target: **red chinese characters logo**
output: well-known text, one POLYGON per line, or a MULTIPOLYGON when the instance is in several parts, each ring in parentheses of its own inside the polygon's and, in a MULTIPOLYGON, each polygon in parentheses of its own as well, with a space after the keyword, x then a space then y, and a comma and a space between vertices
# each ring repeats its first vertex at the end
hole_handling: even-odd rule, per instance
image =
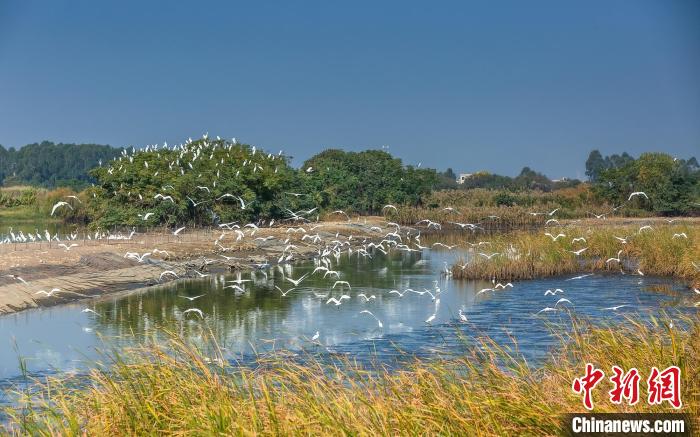
MULTIPOLYGON (((648 396, 647 400, 649 405, 657 405, 667 401, 676 409, 681 408, 682 404, 680 397, 681 384, 680 377, 680 369, 675 366, 671 366, 662 371, 653 366, 647 381, 648 396)), ((609 378, 614 388, 608 392, 610 400, 613 404, 621 404, 625 399, 630 406, 638 403, 640 398, 639 387, 641 376, 637 369, 633 368, 626 372, 618 366, 612 366, 613 375, 609 378)), ((600 381, 604 378, 605 374, 601 369, 596 369, 593 364, 587 362, 585 375, 574 380, 572 386, 573 391, 578 394, 582 394, 584 407, 589 410, 593 409, 592 391, 600 381)))
POLYGON ((609 392, 611 402, 615 404, 620 404, 623 398, 628 400, 629 405, 635 405, 639 400, 639 384, 640 376, 637 369, 633 368, 626 373, 618 366, 613 366, 612 368, 615 375, 610 378, 611 382, 614 384, 614 388, 609 392))
POLYGON ((647 381, 648 387, 648 403, 651 405, 656 404, 660 404, 664 401, 668 401, 676 409, 680 408, 682 404, 680 398, 680 369, 674 365, 660 372, 656 367, 652 367, 650 376, 647 381))
POLYGON ((580 394, 583 393, 583 401, 585 408, 592 411, 593 405, 591 392, 604 376, 604 372, 599 369, 595 369, 592 364, 588 363, 586 366, 586 374, 582 377, 574 380, 572 386, 573 391, 580 394))

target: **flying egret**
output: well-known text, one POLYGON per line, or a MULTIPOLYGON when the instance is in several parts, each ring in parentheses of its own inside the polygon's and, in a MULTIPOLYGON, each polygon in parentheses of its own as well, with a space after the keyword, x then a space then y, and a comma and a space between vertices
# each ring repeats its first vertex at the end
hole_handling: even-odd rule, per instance
POLYGON ((193 296, 193 297, 179 295, 179 297, 187 299, 191 302, 201 297, 206 296, 204 295, 193 296))
POLYGON ((308 274, 309 273, 305 274, 299 278, 295 280, 289 277, 285 277, 286 280, 292 283, 295 287, 299 285, 308 275, 308 274))
POLYGON ((558 311, 558 310, 559 309, 550 307, 546 307, 536 313, 539 314, 543 312, 547 312, 558 311))
POLYGON ((199 315, 201 319, 204 319, 204 315, 202 311, 200 309, 196 308, 190 308, 182 312, 183 317, 184 316, 189 313, 195 313, 199 315))
POLYGON ((53 216, 56 210, 61 207, 65 206, 69 207, 69 209, 73 210, 73 208, 68 202, 60 201, 55 204, 54 204, 50 215, 53 216))
POLYGON ((332 297, 327 300, 326 304, 333 303, 337 306, 341 305, 342 301, 346 299, 350 300, 350 296, 346 295, 341 295, 340 298, 336 299, 337 298, 332 297))
POLYGON ((568 279, 566 279, 566 281, 577 280, 582 279, 586 277, 593 276, 594 274, 592 273, 590 274, 586 274, 578 276, 573 277, 568 279))
POLYGON ((163 281, 162 280, 165 275, 170 275, 175 277, 176 279, 180 277, 173 271, 171 270, 166 270, 160 274, 159 281, 163 281))
POLYGON ((337 285, 347 285, 350 290, 351 288, 351 287, 348 281, 335 281, 335 282, 332 287, 333 290, 337 285))
POLYGON ((619 305, 611 307, 604 308, 604 310, 608 310, 615 311, 619 310, 621 308, 626 307, 631 305, 625 304, 621 304, 623 305, 619 305))
POLYGON ((545 236, 549 236, 552 240, 552 241, 556 241, 561 237, 566 237, 566 235, 562 233, 560 233, 555 236, 550 233, 544 233, 545 236))
POLYGON ((642 192, 632 192, 629 196, 628 201, 630 201, 633 197, 637 196, 641 196, 640 195, 644 197, 648 200, 649 198, 646 193, 642 192))
POLYGON ((373 313, 367 310, 364 310, 360 311, 360 314, 364 314, 363 313, 367 314, 371 316, 377 321, 378 325, 379 328, 383 328, 383 325, 380 319, 376 317, 373 313))
POLYGON ((613 257, 609 258, 606 260, 606 264, 607 264, 614 261, 619 263, 621 262, 621 258, 620 255, 622 254, 623 250, 619 250, 617 253, 617 257, 613 257))
POLYGON ((44 290, 40 290, 33 294, 43 294, 47 296, 45 297, 50 297, 55 293, 59 293, 61 290, 58 288, 53 288, 48 292, 44 290))
POLYGON ((100 316, 102 315, 93 310, 89 308, 86 308, 81 311, 83 313, 92 313, 98 316, 100 316))

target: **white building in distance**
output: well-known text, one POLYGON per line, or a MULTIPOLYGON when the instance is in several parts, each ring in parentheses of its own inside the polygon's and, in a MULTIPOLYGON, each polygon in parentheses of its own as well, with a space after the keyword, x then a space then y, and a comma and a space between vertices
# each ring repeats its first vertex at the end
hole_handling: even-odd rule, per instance
POLYGON ((472 175, 473 174, 468 174, 462 173, 457 177, 456 181, 458 184, 462 184, 464 183, 466 179, 470 178, 472 175))

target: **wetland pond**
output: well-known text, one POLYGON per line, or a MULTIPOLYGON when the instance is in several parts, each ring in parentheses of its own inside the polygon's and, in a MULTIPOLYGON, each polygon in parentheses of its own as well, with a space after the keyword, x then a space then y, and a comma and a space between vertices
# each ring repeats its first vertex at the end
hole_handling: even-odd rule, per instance
POLYGON ((243 274, 217 274, 90 301, 0 316, 0 389, 10 387, 23 379, 18 357, 23 358, 29 375, 80 373, 91 367, 100 356, 98 350, 131 346, 147 338, 164 338, 164 331, 179 334, 196 344, 212 333, 227 359, 248 365, 273 354, 283 353, 287 356, 346 357, 359 363, 399 366, 415 358, 436 358, 462 354, 475 346, 475 339, 488 336, 503 346, 511 346, 515 354, 535 364, 545 359, 559 340, 553 333, 552 325, 571 326, 571 313, 597 324, 620 324, 631 314, 646 318, 663 313, 673 316, 696 313, 684 284, 671 279, 627 274, 595 274, 572 280, 570 276, 515 282, 510 289, 478 293, 493 284, 488 281, 457 281, 443 275, 445 268, 466 252, 427 250, 411 253, 395 252, 385 255, 377 252, 370 258, 346 253, 332 259, 332 269, 339 272, 339 277, 323 277, 323 272, 311 273, 319 264, 310 260, 243 274), (246 292, 238 295, 230 285, 238 278, 246 292), (338 305, 326 301, 345 294, 351 297, 338 305), (308 273, 308 277, 295 288, 287 278, 297 279, 308 273), (203 311, 204 319, 194 312, 182 313, 191 307, 203 311), (564 289, 556 295, 544 295, 546 289, 564 289), (347 281, 352 288, 340 283, 332 290, 335 281, 347 281), (539 312, 546 307, 557 307, 557 311, 539 312), (572 301, 554 305, 561 297, 572 301), (404 292, 409 288, 424 293, 404 292), (284 297, 275 285, 288 293, 284 297), (192 301, 184 298, 202 295, 192 301), (606 309, 622 305, 618 310, 606 309), (467 321, 460 320, 460 311, 467 321), (389 291, 398 290, 403 296, 389 291))

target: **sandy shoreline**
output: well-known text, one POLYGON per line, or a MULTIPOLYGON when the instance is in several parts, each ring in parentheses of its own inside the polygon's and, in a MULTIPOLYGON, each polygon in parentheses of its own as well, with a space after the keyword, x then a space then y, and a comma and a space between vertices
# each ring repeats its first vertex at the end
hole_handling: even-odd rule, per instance
MULTIPOLYGON (((107 241, 83 240, 74 242, 77 246, 67 251, 53 243, 50 247, 45 243, 31 243, 0 248, 0 315, 41 307, 46 307, 129 291, 177 280, 174 276, 168 274, 161 278, 161 273, 171 270, 181 278, 197 278, 199 273, 249 270, 262 263, 276 264, 283 253, 287 256, 291 254, 294 260, 312 258, 323 243, 315 244, 308 239, 301 241, 302 232, 292 232, 289 227, 261 228, 252 235, 250 230, 246 230, 246 236, 237 243, 234 232, 228 232, 221 239, 222 231, 214 230, 186 232, 178 238, 163 233, 137 234, 130 240, 107 241), (124 257, 127 252, 152 253, 141 262, 124 257), (38 291, 50 292, 54 287, 61 290, 48 296, 38 291), (216 247, 214 242, 218 237, 221 245, 216 247), (288 244, 297 246, 285 251, 288 244), (164 251, 153 254, 154 249, 164 251)), ((349 236, 375 238, 385 235, 369 228, 382 224, 379 217, 367 217, 358 222, 324 222, 312 232, 327 242, 335 239, 336 233, 345 239, 349 236)), ((315 225, 303 225, 307 231, 315 225)))

